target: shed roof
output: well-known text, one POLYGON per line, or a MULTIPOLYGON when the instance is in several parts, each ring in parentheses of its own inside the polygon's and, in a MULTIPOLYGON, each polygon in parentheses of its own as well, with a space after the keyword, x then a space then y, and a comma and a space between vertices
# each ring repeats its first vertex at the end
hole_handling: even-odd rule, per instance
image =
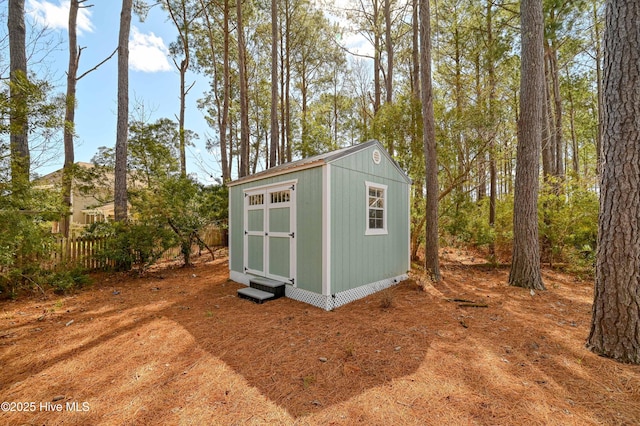
POLYGON ((231 182, 227 183, 227 186, 234 186, 240 184, 275 176, 324 165, 349 155, 366 149, 376 144, 392 163, 407 182, 411 184, 411 180, 400 167, 396 161, 392 158, 377 140, 370 140, 370 141, 309 157, 287 163, 250 175, 243 177, 231 182))

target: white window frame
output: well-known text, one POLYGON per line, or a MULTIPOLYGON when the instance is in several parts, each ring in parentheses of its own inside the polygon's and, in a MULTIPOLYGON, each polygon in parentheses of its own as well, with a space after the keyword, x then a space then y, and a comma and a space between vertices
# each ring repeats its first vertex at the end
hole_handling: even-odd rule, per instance
POLYGON ((387 216, 388 212, 387 206, 388 204, 388 189, 387 185, 385 185, 373 182, 365 181, 365 235, 388 235, 388 230, 387 226, 388 220, 387 216), (382 207, 383 215, 383 228, 369 228, 369 189, 383 190, 383 209, 382 207))

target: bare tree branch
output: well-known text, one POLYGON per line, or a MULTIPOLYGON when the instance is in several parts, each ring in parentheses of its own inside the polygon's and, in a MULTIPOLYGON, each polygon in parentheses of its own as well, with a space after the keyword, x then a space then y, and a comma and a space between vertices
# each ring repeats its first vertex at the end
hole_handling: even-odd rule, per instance
POLYGON ((109 57, 108 57, 94 67, 80 75, 76 80, 79 80, 91 72, 96 70, 97 69, 102 65, 112 58, 118 50, 118 48, 116 48, 109 57))

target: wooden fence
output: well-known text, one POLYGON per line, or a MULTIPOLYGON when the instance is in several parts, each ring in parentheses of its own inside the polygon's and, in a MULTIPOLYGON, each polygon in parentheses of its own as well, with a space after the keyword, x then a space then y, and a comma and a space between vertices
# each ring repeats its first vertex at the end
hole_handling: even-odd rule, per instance
MULTIPOLYGON (((50 261, 42 266, 46 268, 51 269, 61 265, 78 265, 86 269, 91 270, 101 269, 114 265, 114 260, 102 259, 96 255, 107 246, 108 237, 80 237, 74 236, 69 238, 58 238, 55 242, 55 246, 50 261)), ((200 238, 211 248, 223 246, 228 246, 228 241, 227 230, 214 227, 209 227, 200 232, 200 238)), ((172 260, 181 257, 180 246, 168 249, 164 252, 159 260, 172 260)), ((194 255, 202 253, 200 247, 195 243, 191 250, 194 255)))

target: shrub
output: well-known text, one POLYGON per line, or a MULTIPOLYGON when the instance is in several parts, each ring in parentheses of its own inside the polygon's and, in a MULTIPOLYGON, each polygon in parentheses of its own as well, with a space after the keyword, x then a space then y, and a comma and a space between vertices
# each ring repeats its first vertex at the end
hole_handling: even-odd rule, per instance
POLYGON ((75 289, 79 289, 91 283, 89 276, 85 273, 84 269, 79 266, 75 266, 68 269, 61 270, 52 274, 49 280, 49 284, 54 290, 55 294, 63 294, 75 289))
POLYGON ((111 222, 93 224, 85 233, 84 236, 101 237, 105 238, 105 245, 96 255, 98 259, 108 265, 112 265, 116 271, 128 271, 134 269, 143 270, 155 263, 166 250, 177 243, 174 234, 166 227, 151 223, 111 222))

